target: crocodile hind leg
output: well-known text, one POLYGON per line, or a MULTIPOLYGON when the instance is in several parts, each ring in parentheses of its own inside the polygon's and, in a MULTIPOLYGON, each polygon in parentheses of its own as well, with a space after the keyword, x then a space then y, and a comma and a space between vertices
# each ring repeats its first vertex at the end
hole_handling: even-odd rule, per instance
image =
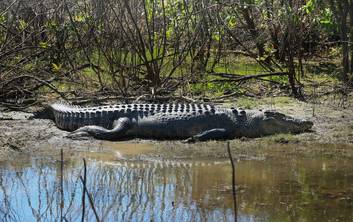
POLYGON ((184 142, 192 143, 193 142, 201 141, 214 140, 227 139, 231 138, 230 134, 229 133, 226 129, 222 128, 216 128, 214 129, 208 130, 191 137, 185 140, 184 142))
POLYGON ((126 131, 130 129, 131 127, 131 122, 129 118, 123 117, 125 118, 119 118, 118 120, 114 121, 113 128, 114 129, 107 129, 103 127, 92 125, 82 127, 69 134, 69 138, 75 139, 85 137, 89 137, 91 136, 97 139, 108 140, 117 140, 122 138, 126 135, 126 131))

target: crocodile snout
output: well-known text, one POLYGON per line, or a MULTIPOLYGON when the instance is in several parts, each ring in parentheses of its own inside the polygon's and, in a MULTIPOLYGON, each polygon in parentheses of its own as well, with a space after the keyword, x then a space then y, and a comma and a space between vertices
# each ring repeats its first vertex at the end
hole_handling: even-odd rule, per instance
POLYGON ((301 124, 304 131, 307 131, 311 129, 313 125, 313 122, 308 120, 302 120, 301 124))

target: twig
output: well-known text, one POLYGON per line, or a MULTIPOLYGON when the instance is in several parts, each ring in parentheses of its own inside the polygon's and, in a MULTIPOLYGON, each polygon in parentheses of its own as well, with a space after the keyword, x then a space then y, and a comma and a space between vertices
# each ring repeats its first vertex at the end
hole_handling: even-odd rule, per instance
MULTIPOLYGON (((84 222, 85 212, 85 188, 82 193, 82 216, 81 221, 84 222)), ((86 165, 86 161, 83 157, 84 170, 83 175, 83 187, 86 187, 86 182, 87 178, 86 173, 87 170, 86 165)))
POLYGON ((221 73, 208 73, 208 74, 216 76, 219 76, 225 78, 231 79, 231 81, 243 81, 254 78, 268 77, 271 76, 286 76, 289 74, 286 72, 271 72, 273 73, 268 73, 256 74, 246 75, 244 76, 239 74, 221 73))
POLYGON ((88 191, 84 180, 81 175, 80 178, 80 179, 83 185, 84 191, 87 194, 90 205, 93 211, 97 222, 100 222, 100 220, 98 216, 97 212, 94 205, 93 199, 91 195, 88 191))
POLYGON ((57 88, 48 82, 44 80, 38 78, 34 76, 28 75, 22 75, 17 77, 16 77, 8 81, 1 86, 3 88, 8 85, 12 82, 23 78, 30 78, 36 80, 38 82, 43 83, 41 84, 45 85, 54 91, 58 94, 63 98, 65 99, 66 98, 64 94, 56 89, 57 88))
POLYGON ((231 153, 230 146, 230 142, 227 142, 227 149, 229 158, 231 163, 232 171, 232 188, 233 196, 234 212, 234 221, 237 222, 237 205, 236 192, 236 188, 235 171, 235 166, 233 158, 231 153))
POLYGON ((63 220, 63 215, 64 201, 63 184, 63 167, 64 163, 63 156, 63 149, 61 149, 60 154, 60 193, 61 197, 60 212, 60 221, 62 222, 63 220))
POLYGON ((97 76, 101 87, 102 90, 104 87, 100 73, 100 70, 95 68, 97 67, 97 66, 93 64, 93 63, 86 48, 79 31, 78 30, 76 26, 73 18, 72 13, 71 13, 66 0, 64 0, 64 4, 65 8, 67 11, 71 25, 72 25, 75 34, 76 34, 78 42, 83 51, 83 53, 87 60, 90 65, 90 66, 97 76))
POLYGON ((6 13, 7 11, 8 13, 9 9, 19 0, 14 0, 6 9, 1 12, 1 16, 5 15, 6 13))

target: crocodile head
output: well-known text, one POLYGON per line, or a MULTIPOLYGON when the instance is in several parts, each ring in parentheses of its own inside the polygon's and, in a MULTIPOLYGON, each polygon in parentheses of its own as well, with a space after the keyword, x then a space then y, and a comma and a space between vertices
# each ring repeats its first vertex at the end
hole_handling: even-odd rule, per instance
POLYGON ((281 113, 276 112, 272 111, 265 111, 260 121, 259 122, 262 136, 263 135, 270 135, 280 133, 300 133, 305 132, 310 130, 313 125, 313 122, 302 119, 299 119, 288 116, 281 113))

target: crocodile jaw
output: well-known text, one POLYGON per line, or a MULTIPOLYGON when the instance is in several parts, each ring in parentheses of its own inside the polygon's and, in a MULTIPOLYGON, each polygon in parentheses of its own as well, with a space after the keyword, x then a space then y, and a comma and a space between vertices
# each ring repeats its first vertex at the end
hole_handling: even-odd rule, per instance
POLYGON ((262 121, 260 125, 264 135, 270 135, 278 133, 300 133, 309 131, 312 127, 313 126, 313 122, 303 119, 296 118, 284 115, 284 114, 274 112, 266 113, 266 111, 262 121))

